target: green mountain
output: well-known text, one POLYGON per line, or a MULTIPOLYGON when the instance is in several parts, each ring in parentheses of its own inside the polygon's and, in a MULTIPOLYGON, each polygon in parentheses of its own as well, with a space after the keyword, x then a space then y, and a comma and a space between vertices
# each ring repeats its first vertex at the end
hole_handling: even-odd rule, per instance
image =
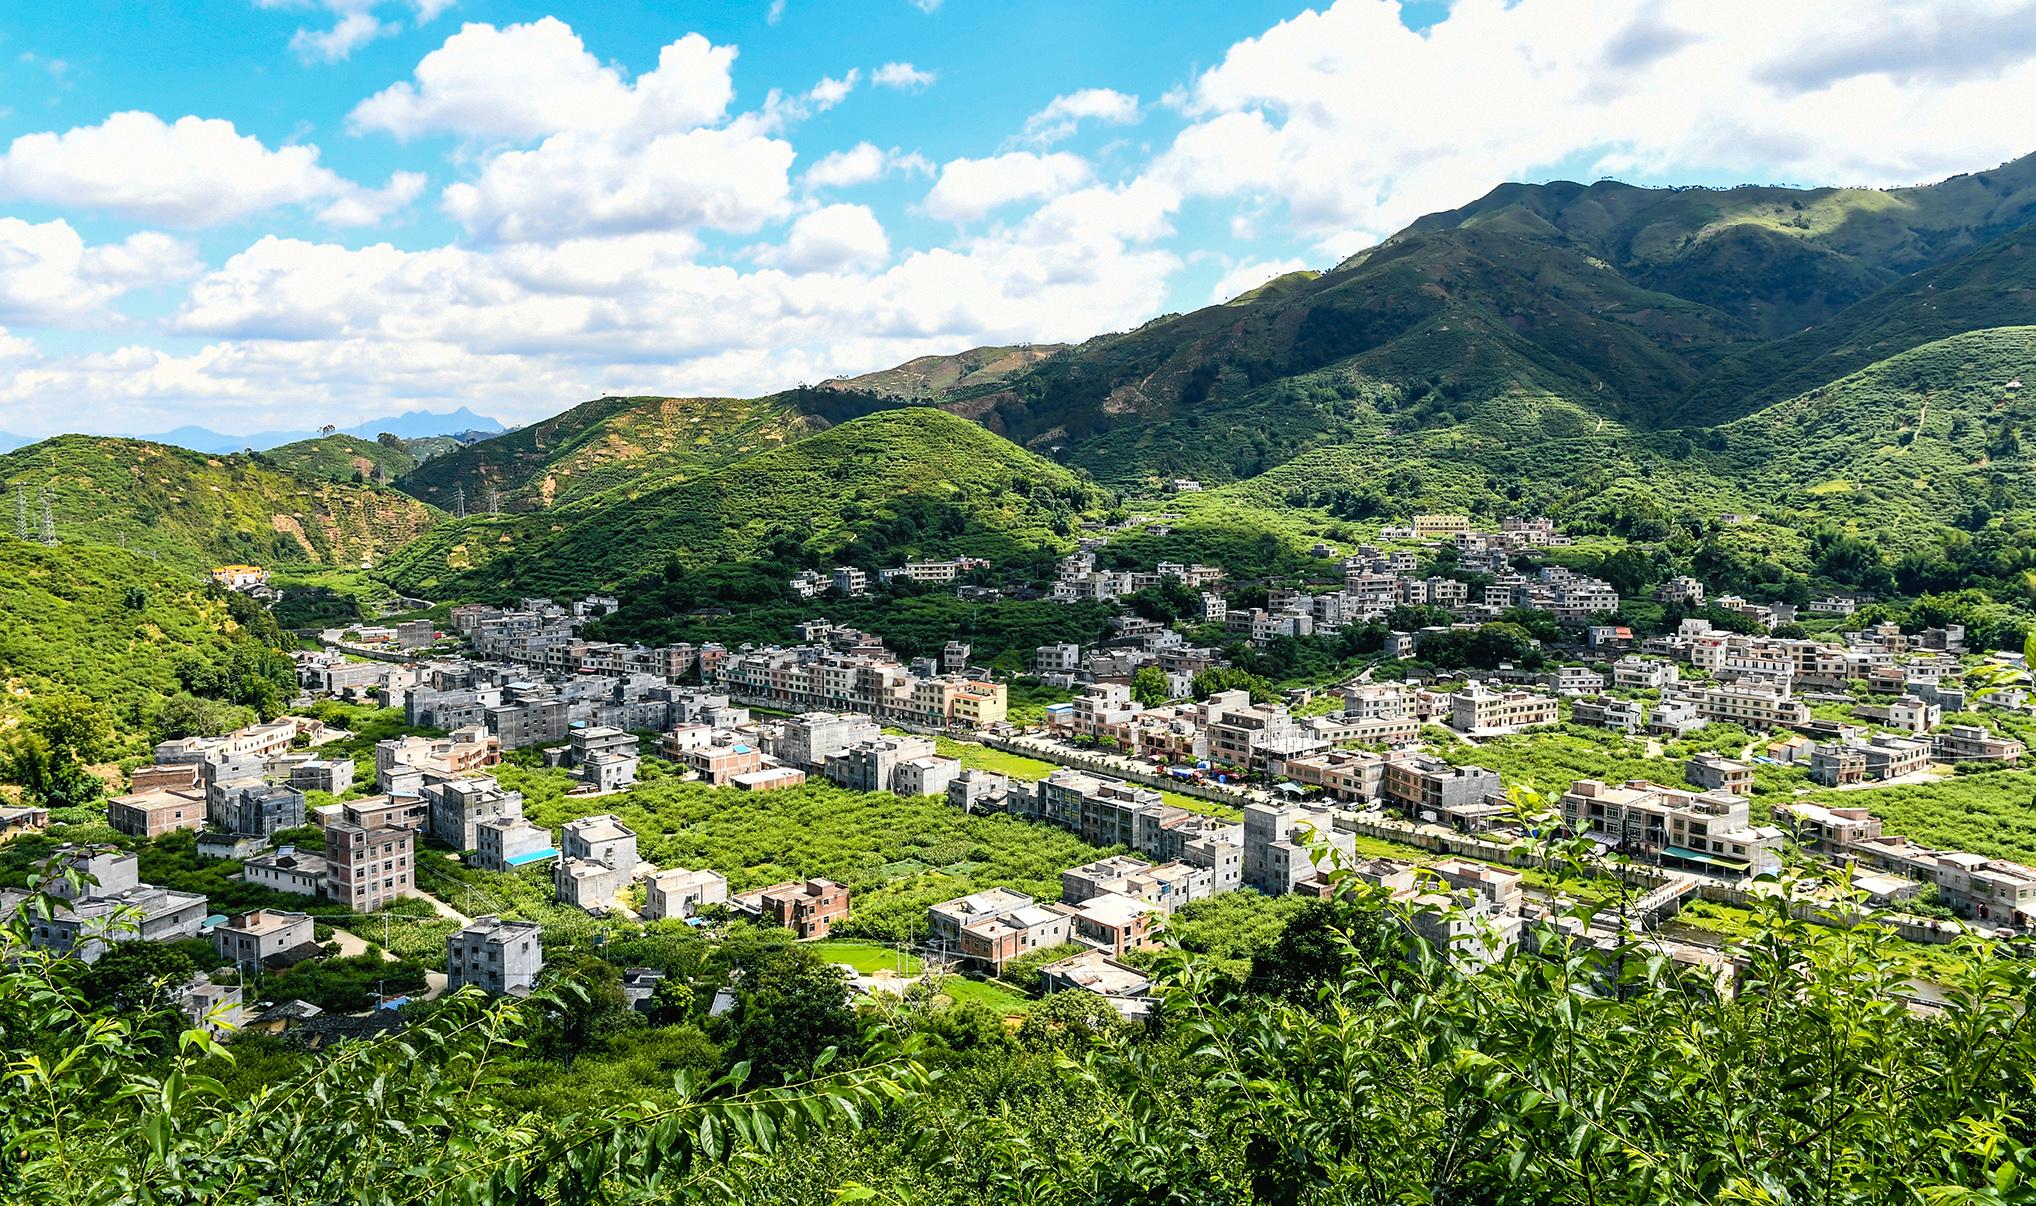
POLYGON ((59 542, 125 546, 179 566, 201 568, 224 562, 301 562, 348 566, 377 561, 430 528, 438 516, 431 508, 397 492, 296 476, 246 456, 211 456, 138 440, 69 435, 57 437, 0 457, 0 496, 10 496, 31 535, 39 535, 44 492, 59 542))
POLYGON ((604 494, 597 500, 538 514, 475 515, 443 526, 405 549, 383 567, 402 591, 433 598, 608 587, 670 560, 686 567, 764 558, 813 567, 844 560, 872 567, 909 556, 971 555, 1006 564, 1052 556, 1068 548, 1075 518, 1098 507, 1104 495, 1074 471, 1026 452, 974 424, 930 407, 880 411, 700 473, 604 494))
POLYGON ((837 383, 829 388, 801 389, 758 399, 642 397, 606 397, 585 402, 553 417, 425 461, 398 482, 400 489, 449 511, 463 495, 465 510, 533 511, 574 504, 611 488, 690 478, 887 404, 875 395, 837 383))
POLYGON ((253 455, 255 460, 297 477, 317 481, 348 482, 357 484, 393 482, 396 478, 415 469, 422 459, 410 446, 410 442, 391 437, 391 443, 338 433, 279 446, 253 455))

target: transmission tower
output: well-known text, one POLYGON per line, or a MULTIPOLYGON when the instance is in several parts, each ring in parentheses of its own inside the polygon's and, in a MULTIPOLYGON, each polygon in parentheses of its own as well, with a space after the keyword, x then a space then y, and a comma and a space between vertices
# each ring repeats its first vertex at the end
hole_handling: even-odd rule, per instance
POLYGON ((455 493, 454 504, 454 511, 456 518, 465 518, 466 514, 464 486, 458 486, 455 493))
POLYGON ((17 537, 25 543, 31 539, 31 533, 28 501, 25 486, 17 483, 16 490, 17 512, 17 537))
POLYGON ((500 493, 498 488, 491 484, 487 489, 485 497, 485 509, 492 514, 498 514, 500 510, 500 493))
POLYGON ((46 486, 42 492, 41 509, 41 542, 47 546, 54 546, 58 543, 53 515, 54 490, 46 486))

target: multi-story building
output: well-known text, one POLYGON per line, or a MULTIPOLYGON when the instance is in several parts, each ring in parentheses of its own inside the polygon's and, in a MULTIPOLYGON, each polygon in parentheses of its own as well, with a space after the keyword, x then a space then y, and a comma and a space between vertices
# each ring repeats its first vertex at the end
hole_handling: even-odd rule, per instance
POLYGON ((560 902, 588 910, 612 907, 621 891, 632 881, 639 862, 636 833, 612 814, 599 814, 567 822, 561 831, 560 858, 554 870, 554 882, 560 902))
POLYGON ((1623 690, 1657 690, 1678 684, 1681 672, 1675 663, 1667 660, 1629 655, 1613 663, 1612 674, 1613 687, 1623 690))
MULTIPOLYGON (((927 944, 934 950, 949 953, 961 953, 963 945, 963 933, 972 926, 1035 906, 1035 898, 1006 888, 994 887, 986 890, 930 906, 927 915, 927 944)), ((1065 918, 1061 922, 1061 939, 1065 940, 1065 918)))
POLYGON ((893 791, 896 772, 903 763, 935 756, 936 748, 932 739, 910 736, 878 738, 861 742, 828 756, 825 761, 825 774, 829 781, 845 789, 869 792, 893 791))
POLYGON ((1504 790, 1498 773, 1473 765, 1457 766, 1427 754, 1397 754, 1386 763, 1383 785, 1384 798, 1402 807, 1414 819, 1446 823, 1468 830, 1483 829, 1506 810, 1504 790))
POLYGON ((879 739, 883 735, 880 726, 869 715, 808 712, 784 718, 766 744, 768 751, 781 763, 810 771, 822 771, 828 758, 858 744, 879 739))
POLYGON ((1572 702, 1570 718, 1573 724, 1610 729, 1631 734, 1636 733, 1645 726, 1645 707, 1637 701, 1602 695, 1578 697, 1572 702))
POLYGON ((691 750, 685 755, 686 765, 710 786, 726 786, 739 776, 762 770, 764 763, 763 751, 746 742, 738 741, 727 745, 711 745, 691 750))
POLYGON ((1114 893, 1105 893, 1076 903, 1059 902, 1052 909, 1065 915, 1069 922, 1068 939, 1118 957, 1154 945, 1164 925, 1164 918, 1154 906, 1143 900, 1114 893))
POLYGON ((1710 791, 1723 791, 1742 796, 1751 793, 1754 777, 1752 767, 1713 752, 1701 752, 1689 758, 1685 765, 1685 780, 1692 785, 1710 791))
POLYGON ((1318 789, 1340 801, 1358 803, 1375 800, 1383 794, 1387 759, 1377 754, 1345 750, 1331 750, 1321 753, 1285 759, 1284 775, 1293 782, 1318 789))
POLYGON ((1495 691, 1483 682, 1473 680, 1462 690, 1450 696, 1450 726, 1461 732, 1479 735, 1494 735, 1514 732, 1531 727, 1556 723, 1559 718, 1558 703, 1554 698, 1527 691, 1495 691))
POLYGON ((371 912, 414 891, 414 831, 406 828, 373 828, 347 820, 334 820, 325 824, 326 898, 349 906, 355 913, 371 912))
POLYGON ((1852 847, 1882 837, 1883 823, 1865 807, 1833 807, 1793 802, 1776 805, 1774 811, 1777 820, 1795 833, 1800 841, 1817 853, 1832 857, 1847 857, 1852 847))
POLYGON ((289 785, 301 791, 319 791, 336 796, 342 795, 351 790, 355 777, 355 762, 349 758, 311 759, 298 763, 289 770, 289 785))
POLYGON ((1354 859, 1356 835, 1335 829, 1333 814, 1299 806, 1254 803, 1246 806, 1243 833, 1243 883, 1268 895, 1284 895, 1325 870, 1315 863, 1312 847, 1323 846, 1354 859))
POLYGON ((727 879, 715 871, 674 868, 657 873, 645 881, 645 905, 641 915, 648 920, 670 919, 681 920, 696 916, 703 905, 727 904, 729 897, 727 879))
POLYGON ((458 851, 477 850, 479 826, 484 822, 521 817, 522 793, 503 789, 494 777, 476 776, 427 784, 421 790, 428 812, 428 830, 431 836, 458 851))
POLYGON ((505 920, 493 915, 480 917, 447 938, 447 991, 455 991, 470 984, 492 994, 525 994, 533 989, 544 967, 540 923, 529 921, 505 920))
POLYGON ((729 902, 734 911, 790 929, 800 940, 827 937, 833 922, 849 913, 850 895, 847 887, 834 881, 818 878, 779 884, 734 896, 729 902))
POLYGON ((1616 786, 1581 778, 1560 801, 1565 825, 1574 832, 1587 834, 1645 857, 1714 874, 1757 875, 1778 871, 1783 832, 1772 825, 1753 825, 1747 799, 1722 791, 1694 793, 1637 780, 1616 786))
POLYGON ((171 941, 198 937, 206 913, 207 897, 157 887, 140 881, 137 856, 108 847, 60 846, 45 863, 45 890, 58 901, 47 916, 31 915, 30 944, 39 948, 73 953, 86 962, 95 962, 110 944, 127 941, 171 941), (74 887, 66 873, 74 870, 84 881, 74 887))
POLYGON ((542 862, 558 856, 549 828, 536 825, 520 814, 512 816, 501 816, 478 822, 474 827, 475 865, 487 870, 505 872, 542 862))
POLYGON ((1751 729, 1765 729, 1799 727, 1811 720, 1808 704, 1791 696, 1785 688, 1758 682, 1740 682, 1709 687, 1694 694, 1697 715, 1707 721, 1734 724, 1751 729))
POLYGON ((116 831, 133 837, 152 838, 181 830, 198 830, 204 827, 207 812, 205 793, 198 790, 154 789, 110 798, 107 807, 107 822, 116 831))
POLYGON ((963 769, 959 759, 935 755, 929 755, 899 763, 893 768, 890 789, 894 794, 908 797, 946 794, 949 786, 963 769))
POLYGON ((304 913, 262 909, 230 917, 213 928, 211 935, 217 953, 229 963, 247 970, 258 970, 276 960, 285 961, 308 946, 310 953, 317 953, 312 917, 304 913))
POLYGON ((2017 740, 2000 737, 1978 725, 1947 725, 1934 735, 1936 756, 1946 762, 1999 762, 2014 765, 2026 750, 2024 744, 2017 740))

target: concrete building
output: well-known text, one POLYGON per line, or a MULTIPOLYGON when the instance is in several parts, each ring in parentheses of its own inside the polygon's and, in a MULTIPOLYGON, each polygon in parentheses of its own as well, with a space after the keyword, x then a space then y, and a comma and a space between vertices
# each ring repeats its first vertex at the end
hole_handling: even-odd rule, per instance
POLYGON ((857 743, 825 758, 825 773, 830 782, 847 789, 868 792, 895 791, 893 781, 899 765, 913 760, 933 757, 937 748, 930 738, 908 736, 878 738, 857 743))
POLYGON ((424 785, 422 793, 428 812, 428 830, 431 836, 456 850, 465 851, 478 849, 478 829, 484 822, 522 817, 523 798, 520 792, 505 790, 492 776, 475 776, 424 785))
POLYGON ((738 741, 728 745, 716 745, 692 750, 686 754, 686 765, 704 782, 711 786, 726 786, 739 776, 753 773, 763 768, 764 756, 760 749, 746 742, 738 741))
POLYGON ((1555 723, 1559 720, 1559 706, 1554 698, 1527 691, 1495 691, 1483 682, 1472 680, 1463 690, 1449 696, 1450 712, 1449 726, 1461 732, 1476 735, 1496 735, 1516 732, 1526 728, 1555 723))
POLYGON ((1685 763, 1685 779, 1690 784, 1709 791, 1721 791, 1743 796, 1750 794, 1754 780, 1753 770, 1750 766, 1711 752, 1703 752, 1690 757, 1685 763))
POLYGON ((823 712, 806 712, 783 719, 768 750, 779 762, 812 772, 822 770, 829 756, 840 753, 853 745, 882 738, 881 728, 874 719, 866 715, 823 712))
POLYGON ((1295 805, 1252 803, 1245 807, 1242 850, 1243 882, 1267 895, 1283 895, 1331 868, 1316 865, 1311 847, 1321 845, 1342 853, 1347 861, 1355 858, 1355 834, 1335 830, 1332 814, 1295 805))
POLYGON ((1475 765, 1457 766, 1428 754, 1398 754, 1386 763, 1383 785, 1384 796, 1417 820, 1451 824, 1468 832, 1486 828, 1509 810, 1499 774, 1475 765))
POLYGON ((541 939, 542 928, 537 922, 505 920, 495 916, 482 916, 447 939, 447 991, 454 991, 472 984, 489 993, 523 995, 532 990, 544 966, 541 939))
POLYGON ((117 832, 140 838, 153 838, 181 830, 198 830, 204 827, 207 812, 204 793, 196 790, 154 789, 110 798, 107 805, 107 822, 117 832))
POLYGON ((347 821, 331 821, 325 827, 326 882, 322 893, 329 899, 348 906, 356 913, 371 912, 414 891, 414 831, 409 829, 373 828, 347 821))
POLYGON ((300 852, 293 847, 284 846, 272 853, 243 861, 241 878, 247 883, 297 895, 319 896, 324 894, 328 873, 327 863, 323 855, 300 852))
POLYGON ((293 953, 308 947, 311 953, 317 953, 312 917, 304 913, 263 909, 233 916, 211 930, 213 943, 221 958, 246 970, 258 970, 265 966, 274 966, 271 960, 286 962, 293 953))
POLYGON ((696 916, 702 905, 727 904, 729 898, 727 878, 714 871, 675 868, 660 872, 645 881, 645 904, 641 915, 647 920, 672 919, 682 920, 696 916))
POLYGON ((802 882, 789 882, 740 894, 731 899, 730 906, 736 911, 789 929, 801 940, 826 937, 834 921, 848 914, 851 896, 847 887, 826 879, 810 879, 802 882))
POLYGON ((1164 929, 1164 918, 1154 906, 1143 900, 1114 893, 1104 893, 1076 903, 1061 902, 1052 907, 1069 919, 1068 940, 1084 944, 1117 957, 1157 944, 1157 935, 1164 929))
POLYGON ((619 894, 632 880, 639 862, 636 833, 611 814, 600 814, 567 822, 560 834, 560 858, 555 868, 554 881, 560 902, 587 910, 613 907, 619 894))
POLYGON ((1751 822, 1748 800, 1722 791, 1692 793, 1637 780, 1616 786, 1580 778, 1560 801, 1565 825, 1574 832, 1585 833, 1638 856, 1715 875, 1754 876, 1778 871, 1784 836, 1779 827, 1751 822))
POLYGON ((1040 967, 1040 989, 1043 994, 1077 989, 1093 993, 1103 998, 1126 1018, 1139 1018, 1149 1012, 1152 981, 1142 973, 1099 950, 1089 951, 1040 967))
POLYGON ((1602 728, 1632 734, 1639 732, 1645 725, 1645 710, 1643 705, 1636 701, 1609 696, 1579 696, 1571 705, 1571 722, 1578 725, 1602 728))
POLYGON ((958 759, 934 755, 903 761, 893 769, 891 790, 898 795, 908 797, 946 794, 949 786, 962 772, 962 765, 958 759))
POLYGON ((475 824, 474 864, 486 870, 505 872, 536 864, 558 856, 550 830, 536 825, 520 814, 481 821, 475 824))
POLYGON ((342 795, 351 790, 355 779, 355 762, 349 758, 313 759, 299 763, 290 770, 289 782, 291 786, 305 792, 316 790, 336 796, 342 795))

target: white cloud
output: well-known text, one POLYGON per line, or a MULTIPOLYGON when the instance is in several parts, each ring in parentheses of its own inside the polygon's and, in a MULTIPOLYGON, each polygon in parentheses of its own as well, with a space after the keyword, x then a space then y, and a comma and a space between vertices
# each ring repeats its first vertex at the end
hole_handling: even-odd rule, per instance
MULTIPOLYGON (((376 39, 397 33, 401 26, 395 21, 384 21, 376 13, 384 6, 381 0, 256 0, 256 7, 271 9, 323 9, 333 17, 333 25, 323 30, 301 26, 293 33, 289 48, 307 63, 332 63, 348 59, 354 51, 376 39)), ((407 7, 413 11, 419 26, 429 23, 451 6, 453 0, 409 0, 407 7)))
POLYGON ((531 139, 570 130, 646 128, 686 129, 720 119, 732 97, 733 47, 715 47, 699 34, 690 34, 662 48, 658 67, 628 84, 617 68, 599 63, 569 26, 550 16, 534 22, 500 28, 484 24, 468 24, 420 61, 410 81, 401 81, 359 103, 348 121, 357 132, 382 131, 407 140, 429 133, 449 133, 472 138, 531 139))
POLYGON ((824 111, 837 105, 852 92, 860 77, 860 70, 852 68, 840 79, 823 77, 807 94, 807 99, 816 111, 824 111))
POLYGON ((977 220, 993 210, 1019 201, 1049 198, 1085 182, 1091 174, 1086 160, 1069 153, 1038 154, 1021 151, 980 159, 955 159, 943 165, 938 179, 926 198, 923 207, 930 216, 959 223, 977 220))
POLYGON ((881 224, 869 207, 836 203, 804 215, 796 221, 782 247, 770 249, 759 256, 760 261, 800 273, 880 268, 890 257, 889 241, 881 224))
POLYGON ((929 86, 936 81, 936 73, 919 69, 909 62, 893 61, 876 68, 871 73, 872 83, 877 86, 901 90, 919 90, 929 86))
POLYGON ((388 183, 380 189, 352 188, 338 197, 318 213, 319 220, 334 226, 357 227, 376 225, 406 208, 422 193, 427 179, 423 173, 400 171, 392 174, 388 183))
POLYGON ((491 159, 475 181, 448 186, 443 195, 444 210, 474 234, 491 241, 510 242, 703 226, 728 231, 751 231, 789 211, 792 144, 739 130, 708 128, 654 136, 646 141, 616 139, 599 132, 557 134, 533 151, 506 152, 491 159))
POLYGON ((911 4, 922 12, 930 15, 935 12, 942 6, 943 0, 910 0, 911 4))
POLYGON ((1209 300, 1213 303, 1225 302, 1281 276, 1312 267, 1307 262, 1299 259, 1286 259, 1274 261, 1252 261, 1239 264, 1227 272, 1211 289, 1209 300))
POLYGON ((394 33, 397 27, 382 22, 369 11, 359 10, 342 14, 330 29, 322 31, 300 28, 293 34, 289 48, 307 62, 333 63, 347 59, 355 50, 378 37, 394 33))
POLYGON ((1773 179, 1869 184, 1915 183, 2028 152, 2027 113, 2036 109, 2036 7, 2027 0, 1991 0, 1950 11, 1922 0, 1895 0, 1866 9, 1837 0, 1779 6, 1747 0, 1665 0, 1639 8, 1624 0, 1462 0, 1426 32, 1409 31, 1388 0, 1338 0, 1234 45, 1218 65, 1198 76, 1181 103, 1194 122, 1152 169, 1187 193, 1282 205, 1295 230, 1330 252, 1354 250, 1426 212, 1464 204, 1505 180, 1541 178, 1558 170, 1581 175, 1656 173, 1676 178, 1773 179))
POLYGON ((932 175, 934 166, 923 156, 915 152, 902 152, 896 148, 886 151, 868 142, 861 142, 852 147, 825 155, 803 174, 801 181, 805 190, 854 187, 870 183, 892 173, 932 175))
POLYGON ((240 134, 230 121, 185 116, 169 124, 149 112, 113 113, 101 125, 18 136, 0 159, 0 196, 64 207, 101 211, 137 220, 187 228, 228 223, 283 206, 328 202, 356 191, 358 187, 318 164, 318 148, 303 145, 268 148, 256 137, 240 134))
POLYGON ((37 326, 109 326, 119 321, 109 307, 126 292, 194 276, 200 270, 193 247, 160 232, 139 232, 118 243, 91 246, 66 220, 32 223, 13 218, 0 218, 0 322, 37 326))
POLYGON ((1140 119, 1138 97, 1106 88, 1090 88, 1057 96, 1045 107, 1028 118, 1024 127, 1024 137, 1041 144, 1051 144, 1073 135, 1083 120, 1115 125, 1129 125, 1140 119))

